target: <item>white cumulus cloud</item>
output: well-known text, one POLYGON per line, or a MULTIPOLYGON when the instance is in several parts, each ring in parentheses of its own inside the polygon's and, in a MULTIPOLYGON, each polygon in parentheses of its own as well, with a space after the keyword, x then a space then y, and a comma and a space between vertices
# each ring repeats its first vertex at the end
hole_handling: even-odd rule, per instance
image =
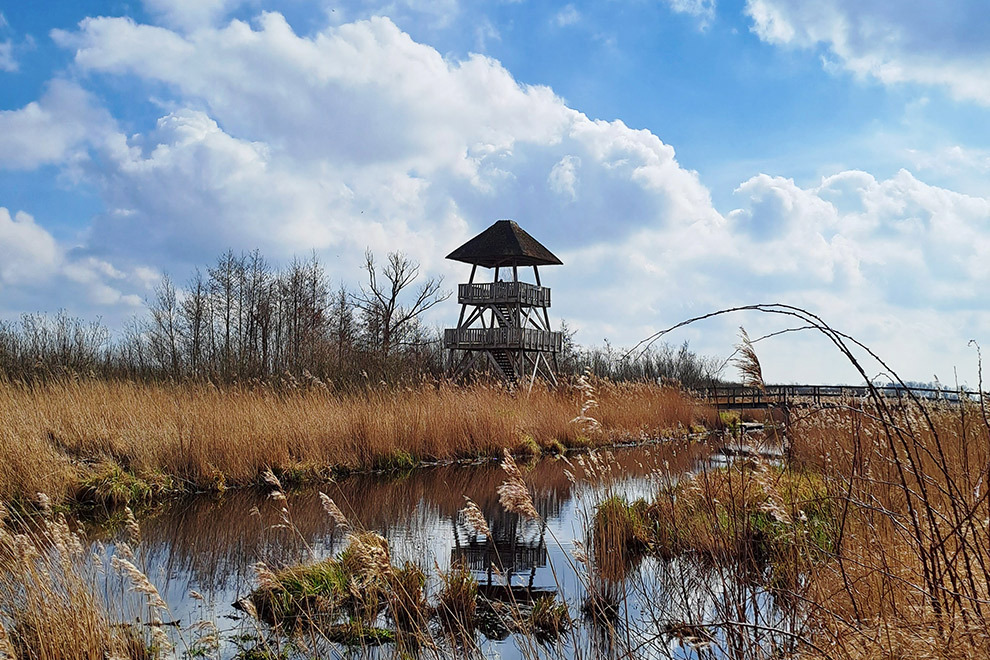
POLYGON ((135 285, 136 279, 133 273, 120 271, 104 260, 83 255, 61 244, 30 215, 24 212, 11 213, 9 209, 0 206, 0 315, 5 316, 18 312, 72 308, 75 312, 94 316, 110 309, 123 307, 132 311, 142 304, 142 296, 149 291, 147 286, 135 285))
POLYGON ((177 255, 195 245, 204 252, 264 245, 281 256, 314 248, 359 254, 364 245, 404 244, 425 262, 435 261, 439 249, 428 236, 467 237, 468 226, 505 216, 535 219, 546 237, 577 241, 628 231, 643 216, 656 223, 681 222, 717 216, 696 174, 679 168, 672 149, 647 131, 631 130, 620 122, 593 121, 568 107, 546 87, 520 85, 497 61, 481 56, 449 62, 432 48, 415 42, 387 19, 374 19, 327 29, 310 37, 297 36, 279 14, 264 14, 253 27, 242 22, 186 35, 121 19, 84 20, 78 33, 60 33, 59 41, 75 50, 77 64, 90 71, 134 75, 173 86, 181 108, 160 120, 156 130, 130 138, 130 149, 117 149, 102 175, 110 208, 93 229, 107 247, 116 236, 118 248, 177 255), (583 208, 568 210, 576 216, 558 220, 559 196, 545 186, 533 189, 534 180, 555 182, 559 191, 576 185, 558 166, 566 154, 565 166, 590 171, 582 188, 583 208), (620 219, 609 217, 621 198, 626 211, 620 219), (582 225, 583 236, 568 229, 582 225))
POLYGON ((111 133, 112 123, 107 113, 96 105, 91 95, 76 83, 60 79, 54 79, 40 99, 16 110, 0 111, 0 169, 31 169, 48 163, 63 163, 79 153, 84 144, 107 139, 111 133))
POLYGON ((855 74, 872 77, 886 84, 910 82, 945 87, 957 97, 990 106, 990 80, 986 75, 990 62, 990 16, 984 3, 977 0, 962 0, 943 6, 920 0, 889 2, 882 0, 820 0, 813 2, 798 0, 747 0, 746 11, 753 21, 753 31, 767 43, 804 48, 823 47, 827 52, 827 58, 855 74))
POLYGON ((144 5, 148 12, 157 17, 166 25, 188 31, 212 26, 238 6, 244 4, 247 0, 143 0, 144 5))
POLYGON ((0 207, 0 289, 7 285, 24 283, 47 276, 54 271, 58 257, 58 252, 54 239, 45 229, 37 225, 30 215, 20 212, 12 216, 7 208, 0 207))

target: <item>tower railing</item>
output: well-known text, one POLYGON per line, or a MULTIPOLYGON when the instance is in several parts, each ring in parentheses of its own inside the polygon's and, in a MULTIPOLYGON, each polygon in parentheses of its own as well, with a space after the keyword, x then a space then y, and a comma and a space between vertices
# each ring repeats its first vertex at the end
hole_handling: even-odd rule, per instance
POLYGON ((523 282, 514 281, 512 282, 497 282, 462 284, 458 284, 458 301, 462 304, 477 305, 506 303, 511 304, 519 303, 526 306, 537 307, 550 307, 550 288, 523 282))
POLYGON ((559 332, 551 332, 529 328, 460 328, 460 329, 444 329, 444 347, 450 349, 474 350, 481 349, 509 349, 560 352, 563 346, 563 334, 559 332))

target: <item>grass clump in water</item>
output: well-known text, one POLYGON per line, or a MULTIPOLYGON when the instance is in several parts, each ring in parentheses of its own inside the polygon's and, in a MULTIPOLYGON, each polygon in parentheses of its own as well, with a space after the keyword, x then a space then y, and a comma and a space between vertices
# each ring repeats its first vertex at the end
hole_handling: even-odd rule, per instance
POLYGON ((419 566, 407 561, 401 568, 393 568, 386 576, 387 585, 388 613, 398 630, 407 632, 420 630, 427 623, 429 608, 425 595, 426 575, 419 566))
POLYGON ((382 611, 391 604, 391 611, 397 613, 396 623, 400 624, 420 618, 413 610, 426 601, 422 594, 425 578, 419 569, 409 564, 401 568, 391 566, 387 541, 379 535, 369 532, 350 535, 350 544, 338 557, 310 564, 291 567, 274 573, 263 566, 257 566, 261 586, 248 597, 249 605, 241 601, 241 609, 253 609, 259 619, 277 627, 295 628, 303 624, 314 626, 328 633, 341 622, 351 624, 345 636, 352 637, 361 630, 367 630, 369 635, 380 638, 373 625, 382 611))
POLYGON ((140 476, 113 461, 106 461, 97 465, 91 474, 81 479, 75 498, 77 502, 102 505, 112 509, 133 504, 145 504, 169 493, 177 492, 174 480, 158 471, 140 476))
POLYGON ((614 580, 622 578, 628 568, 652 546, 653 538, 647 504, 642 498, 630 504, 622 496, 614 495, 601 502, 596 509, 592 522, 592 545, 596 564, 603 577, 614 580))
POLYGON ((619 578, 632 562, 649 553, 670 558, 689 553, 715 561, 738 560, 771 568, 771 580, 789 584, 834 548, 836 524, 833 503, 823 478, 816 472, 770 465, 765 462, 745 461, 723 468, 702 471, 662 491, 652 504, 640 500, 630 503, 616 496, 604 500, 597 508, 593 520, 592 539, 596 562, 605 577, 619 578))
POLYGON ((570 628, 572 622, 567 604, 557 599, 556 595, 542 596, 534 601, 528 617, 529 628, 541 639, 555 639, 566 633, 570 628))
POLYGON ((725 468, 703 471, 661 494, 646 513, 652 524, 652 547, 659 555, 671 557, 690 552, 715 560, 732 559, 771 566, 771 580, 790 583, 833 550, 836 525, 832 501, 824 480, 818 472, 772 466, 765 462, 743 461, 725 468))
POLYGON ((441 622, 447 630, 456 634, 470 635, 475 627, 477 606, 478 584, 468 568, 462 564, 456 564, 445 574, 441 575, 444 585, 439 597, 435 611, 441 622))

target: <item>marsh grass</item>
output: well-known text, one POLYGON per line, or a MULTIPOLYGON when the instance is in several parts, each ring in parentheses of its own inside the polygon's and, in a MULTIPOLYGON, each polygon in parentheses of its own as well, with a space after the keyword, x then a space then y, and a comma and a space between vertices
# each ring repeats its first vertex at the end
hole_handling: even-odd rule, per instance
POLYGON ((840 657, 865 658, 883 657, 956 658, 984 656, 990 651, 990 621, 987 617, 990 592, 990 533, 986 483, 990 461, 990 430, 978 404, 907 401, 896 404, 849 400, 837 409, 820 411, 793 423, 795 461, 818 470, 836 497, 838 524, 834 559, 818 567, 806 593, 815 606, 810 610, 820 626, 819 643, 840 657))
POLYGON ((607 577, 624 577, 644 555, 668 562, 694 561, 703 575, 694 582, 696 593, 709 593, 709 608, 691 610, 685 621, 671 622, 673 635, 699 640, 729 657, 771 657, 785 648, 786 654, 818 658, 984 658, 990 651, 990 524, 986 481, 990 464, 990 432, 977 403, 913 402, 885 412, 869 400, 845 400, 837 408, 819 409, 794 416, 786 432, 792 443, 786 461, 778 464, 745 455, 677 479, 671 476, 651 502, 628 502, 612 497, 600 503, 593 518, 592 539, 595 554, 614 558, 614 575, 608 562, 598 561, 598 571, 607 577), (763 591, 786 618, 772 621, 760 618, 763 591), (750 604, 723 608, 731 602, 750 604))
POLYGON ((336 472, 368 469, 402 470, 422 462, 500 455, 503 449, 528 453, 559 453, 561 449, 680 433, 711 416, 705 406, 674 389, 647 385, 598 383, 601 427, 587 433, 571 421, 581 408, 581 390, 566 387, 555 390, 537 387, 529 393, 507 391, 502 386, 479 384, 467 387, 428 385, 340 394, 318 387, 277 390, 262 384, 218 388, 207 384, 144 384, 77 379, 34 384, 0 382, 0 499, 27 500, 34 492, 46 492, 58 503, 75 500, 112 505, 158 498, 168 493, 212 491, 260 483, 262 473, 269 468, 288 485, 325 480, 336 472))
MULTIPOLYGON (((579 544, 574 551, 594 656, 650 657, 653 650, 677 645, 679 656, 712 658, 966 658, 990 656, 990 425, 981 402, 943 403, 904 398, 895 402, 876 394, 863 400, 841 400, 836 407, 795 412, 786 419, 787 452, 778 464, 748 455, 684 473, 684 465, 658 467, 656 495, 630 502, 608 486, 624 472, 619 458, 600 451, 573 458, 586 475, 605 485, 589 520, 588 558, 579 544), (643 619, 633 619, 626 604, 635 597, 644 607, 643 619)), ((156 473, 206 489, 220 478, 233 485, 258 482, 269 464, 284 504, 281 477, 303 480, 327 466, 376 465, 375 460, 405 452, 415 460, 508 452, 502 484, 487 483, 488 497, 538 523, 548 518, 527 471, 510 456, 515 447, 549 446, 548 437, 572 446, 635 437, 678 418, 675 409, 697 420, 697 408, 684 398, 666 401, 656 388, 617 386, 587 378, 580 389, 555 393, 534 390, 531 399, 480 386, 459 391, 429 388, 339 398, 326 392, 276 392, 250 389, 204 390, 212 408, 183 399, 183 388, 161 388, 148 400, 144 386, 72 384, 98 401, 100 388, 120 387, 138 400, 116 409, 110 404, 124 395, 103 393, 107 412, 98 414, 78 401, 59 404, 42 390, 9 386, 0 401, 16 413, 4 438, 19 438, 12 429, 34 429, 26 442, 39 442, 37 456, 14 455, 2 475, 4 487, 21 494, 47 479, 64 484, 56 499, 109 463, 149 483, 156 473), (152 429, 152 435, 175 419, 186 419, 196 433, 170 432, 142 446, 120 429, 152 429), (92 415, 79 423, 69 412, 82 410, 92 415), (70 476, 48 469, 62 460, 70 476), (163 436, 185 438, 172 449, 163 436), (28 404, 41 402, 40 412, 29 414, 28 404), (348 444, 355 435, 371 447, 348 444)), ((573 656, 574 648, 545 650, 533 641, 540 629, 559 628, 572 619, 565 603, 547 601, 496 607, 481 602, 472 572, 456 564, 439 578, 443 586, 428 596, 420 569, 392 564, 387 544, 354 529, 333 500, 322 504, 334 523, 353 532, 349 546, 337 557, 276 571, 259 571, 258 590, 269 595, 250 606, 263 619, 265 607, 280 615, 269 617, 277 630, 290 631, 302 620, 319 626, 324 640, 361 647, 395 641, 400 655, 410 648, 433 650, 445 634, 465 656, 475 653, 479 619, 496 610, 500 626, 520 632, 525 655, 573 656)), ((37 629, 56 640, 81 639, 77 647, 108 656, 116 650, 87 644, 117 630, 114 618, 81 587, 64 606, 53 596, 59 625, 47 618, 48 599, 25 592, 64 594, 57 523, 32 543, 47 563, 33 587, 30 565, 5 562, 14 572, 4 581, 0 617, 8 643, 16 650, 37 629)), ((442 494, 448 518, 464 505, 463 518, 477 531, 488 527, 478 506, 463 503, 467 487, 442 494)), ((415 479, 395 487, 385 506, 408 504, 415 479)), ((300 523, 286 513, 278 519, 290 527, 300 523)))
POLYGON ((349 545, 337 557, 311 563, 301 564, 273 572, 260 564, 257 569, 260 586, 249 595, 250 606, 242 600, 238 606, 273 627, 290 632, 306 629, 319 631, 331 640, 349 644, 395 642, 397 635, 417 632, 425 626, 429 612, 424 592, 426 580, 424 572, 418 567, 408 562, 401 566, 393 566, 390 561, 388 543, 373 531, 349 535, 349 545), (381 613, 386 613, 394 628, 384 628, 378 624, 381 613))
POLYGON ((447 571, 441 574, 442 587, 434 610, 447 631, 459 639, 472 639, 477 621, 478 582, 469 569, 462 564, 455 564, 447 571))
POLYGON ((554 639, 564 634, 570 629, 572 622, 569 609, 566 603, 559 600, 555 594, 537 598, 533 603, 526 619, 527 625, 526 629, 541 637, 548 639, 554 639))
POLYGON ((740 558, 768 559, 788 555, 787 564, 797 560, 789 551, 826 553, 831 551, 836 532, 835 505, 822 476, 815 472, 771 465, 763 460, 743 459, 724 467, 701 470, 671 488, 663 490, 652 504, 641 507, 640 517, 648 520, 650 534, 646 546, 665 556, 675 556, 686 551, 720 559, 728 555, 740 558))
POLYGON ((642 499, 629 503, 620 495, 612 495, 598 504, 593 515, 590 535, 592 542, 592 548, 598 572, 608 580, 621 580, 629 570, 646 552, 650 551, 655 542, 653 527, 655 523, 647 516, 648 504, 642 499))

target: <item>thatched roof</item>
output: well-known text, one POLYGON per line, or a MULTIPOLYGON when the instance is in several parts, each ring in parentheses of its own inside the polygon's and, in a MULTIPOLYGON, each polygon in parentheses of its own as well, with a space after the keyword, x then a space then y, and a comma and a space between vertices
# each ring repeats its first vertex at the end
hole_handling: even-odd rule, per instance
POLYGON ((450 253, 446 258, 489 268, 501 266, 563 265, 558 258, 512 220, 499 220, 484 231, 450 253))

